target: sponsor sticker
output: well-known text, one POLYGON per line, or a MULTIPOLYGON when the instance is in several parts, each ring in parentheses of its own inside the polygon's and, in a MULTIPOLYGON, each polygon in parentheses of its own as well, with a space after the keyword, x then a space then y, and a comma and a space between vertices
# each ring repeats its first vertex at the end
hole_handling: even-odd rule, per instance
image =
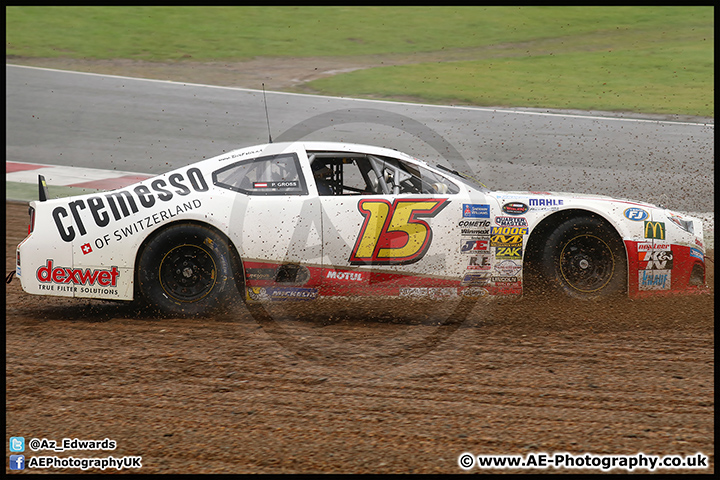
POLYGON ((489 293, 487 289, 476 287, 469 287, 461 290, 460 295, 465 298, 478 298, 487 296, 489 293))
POLYGON ((649 213, 645 210, 640 208, 635 207, 631 207, 624 211, 624 216, 628 219, 632 221, 644 221, 649 217, 649 213))
POLYGON ((525 213, 529 210, 529 207, 525 204, 521 202, 510 202, 502 205, 502 211, 509 215, 521 215, 525 213))
POLYGON ((671 287, 671 270, 640 270, 638 273, 638 280, 639 290, 643 291, 654 290, 669 290, 671 287))
POLYGON ((462 208, 463 212, 463 218, 490 218, 490 206, 487 204, 463 204, 462 208))
POLYGON ((697 258, 704 261, 704 255, 702 251, 693 247, 693 248, 690 249, 689 255, 695 258, 697 258))
POLYGON ((463 228, 462 230, 461 228, 461 236, 472 236, 470 237, 486 236, 490 235, 490 230, 489 228, 481 229, 467 229, 463 228))
POLYGON ((94 269, 88 268, 84 269, 53 266, 53 259, 48 259, 46 265, 38 268, 36 275, 37 280, 42 283, 84 285, 108 287, 116 287, 119 274, 118 268, 114 266, 109 269, 94 269))
POLYGON ((143 215, 144 211, 176 198, 184 197, 194 192, 203 192, 208 191, 209 187, 202 173, 198 168, 193 167, 181 173, 174 173, 143 182, 131 188, 99 193, 94 196, 81 197, 58 206, 53 209, 51 215, 61 239, 65 242, 71 242, 77 237, 81 237, 87 234, 86 224, 102 228, 136 214, 143 215))
POLYGON ((490 227, 490 220, 462 220, 458 222, 458 226, 462 228, 462 227, 473 228, 490 227))
POLYGON ((518 276, 491 276, 491 281, 495 283, 510 283, 514 284, 520 281, 518 276))
POLYGON ((523 240, 523 235, 519 234, 514 235, 510 235, 498 234, 490 237, 490 246, 495 247, 518 247, 522 248, 523 240))
POLYGON ((249 280, 256 280, 269 281, 274 279, 277 272, 277 268, 246 268, 246 278, 249 280))
POLYGON ((673 267, 673 256, 672 251, 649 251, 645 252, 638 252, 639 268, 647 270, 671 270, 673 267))
POLYGON ((270 188, 296 188, 300 185, 298 181, 281 181, 277 182, 253 182, 253 188, 259 189, 270 188))
POLYGON ((508 226, 504 227, 491 227, 491 235, 528 235, 528 229, 523 227, 515 227, 517 226, 511 227, 508 226))
POLYGON ((665 222, 648 221, 644 221, 644 237, 654 239, 665 240, 665 222))
POLYGON ((273 301, 296 300, 311 300, 316 298, 318 294, 318 288, 280 287, 251 287, 246 289, 249 300, 256 301, 273 301))
POLYGON ((505 246, 503 247, 496 247, 495 254, 496 259, 500 260, 503 259, 522 260, 522 246, 505 246))
POLYGON ((514 276, 518 275, 522 268, 521 266, 514 261, 510 260, 505 260, 495 265, 495 270, 503 276, 514 276))
POLYGON ((341 271, 329 270, 326 275, 326 278, 329 279, 341 281, 358 282, 363 282, 364 278, 363 272, 341 271))
POLYGON ((527 227, 528 225, 527 219, 524 217, 517 217, 495 216, 495 223, 500 226, 522 226, 527 227))
POLYGON ((474 255, 469 258, 468 264, 466 268, 468 270, 491 270, 490 255, 474 255))
POLYGON ((644 243, 638 243, 637 246, 638 251, 643 251, 664 250, 671 250, 671 244, 669 243, 649 242, 644 243))
POLYGON ((528 203, 530 207, 555 207, 562 206, 564 201, 562 199, 542 198, 531 198, 528 203))
POLYGON ((427 297, 433 299, 438 299, 456 297, 457 295, 457 288, 451 287, 403 287, 399 289, 399 296, 402 297, 418 298, 423 297, 427 297))
POLYGON ((458 225, 461 229, 461 236, 471 236, 475 237, 482 236, 488 236, 490 233, 490 219, 486 220, 462 220, 458 222, 458 225))
POLYGON ((471 272, 465 274, 461 282, 461 286, 484 286, 489 284, 490 273, 480 272, 471 272))
POLYGON ((489 252, 489 239, 483 238, 485 239, 477 239, 465 240, 461 242, 461 254, 471 254, 479 252, 489 252))

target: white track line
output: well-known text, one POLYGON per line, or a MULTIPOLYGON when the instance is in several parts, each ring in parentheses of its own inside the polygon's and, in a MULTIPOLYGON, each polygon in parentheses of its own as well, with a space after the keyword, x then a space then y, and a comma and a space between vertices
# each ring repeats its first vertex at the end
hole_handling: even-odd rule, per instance
MULTIPOLYGON (((501 108, 491 108, 483 107, 424 104, 367 99, 360 99, 348 97, 322 96, 319 97, 350 101, 365 102, 433 108, 444 108, 486 112, 525 115, 591 119, 596 120, 683 125, 709 127, 714 128, 714 123, 686 122, 681 121, 634 118, 626 118, 614 116, 604 116, 566 113, 529 111, 501 108)), ((181 85, 238 91, 258 93, 262 93, 262 90, 235 87, 221 86, 164 80, 122 76, 46 68, 11 64, 5 66, 58 72, 72 74, 103 77, 177 85, 181 85)), ((309 97, 318 97, 318 95, 303 94, 290 92, 268 91, 268 93, 279 95, 309 97)))

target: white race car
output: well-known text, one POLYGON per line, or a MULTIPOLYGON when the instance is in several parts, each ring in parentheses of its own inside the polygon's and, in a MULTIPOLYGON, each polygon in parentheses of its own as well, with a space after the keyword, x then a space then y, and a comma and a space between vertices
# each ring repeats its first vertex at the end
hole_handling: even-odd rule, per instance
POLYGON ((375 295, 388 296, 456 296, 516 295, 538 283, 573 297, 588 298, 624 293, 632 297, 655 294, 705 292, 705 252, 701 220, 648 204, 593 195, 543 192, 493 192, 464 175, 442 167, 434 167, 412 157, 389 149, 344 143, 298 142, 274 143, 235 150, 117 190, 52 200, 31 201, 29 234, 17 248, 17 274, 26 293, 131 301, 139 296, 169 315, 203 314, 239 297, 246 301, 309 300, 327 296, 375 295))

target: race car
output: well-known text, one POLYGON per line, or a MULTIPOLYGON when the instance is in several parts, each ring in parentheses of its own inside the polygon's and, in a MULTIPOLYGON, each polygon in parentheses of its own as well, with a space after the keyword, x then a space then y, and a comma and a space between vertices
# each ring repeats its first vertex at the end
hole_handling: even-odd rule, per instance
POLYGON ((324 297, 367 295, 399 297, 466 298, 520 294, 540 284, 550 296, 558 292, 584 300, 622 293, 631 297, 672 293, 705 292, 705 252, 701 220, 646 203, 585 194, 491 191, 468 175, 443 166, 435 166, 389 148, 331 142, 274 143, 237 149, 116 190, 50 200, 41 188, 41 200, 30 202, 29 235, 18 245, 16 274, 29 294, 120 300, 142 299, 168 315, 201 315, 241 298, 244 302, 309 301, 324 297))

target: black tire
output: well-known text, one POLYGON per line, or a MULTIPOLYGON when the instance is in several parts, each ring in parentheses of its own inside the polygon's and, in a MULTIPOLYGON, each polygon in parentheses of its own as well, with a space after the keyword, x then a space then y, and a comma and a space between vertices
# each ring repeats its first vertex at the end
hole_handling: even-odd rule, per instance
POLYGON ((543 246, 541 259, 541 272, 546 284, 556 291, 562 292, 571 297, 582 299, 589 299, 608 296, 625 292, 627 281, 627 263, 625 250, 622 241, 608 224, 598 218, 588 217, 567 219, 551 232, 543 246))
POLYGON ((197 224, 178 224, 169 227, 155 234, 144 247, 138 261, 138 289, 147 303, 155 307, 163 314, 173 316, 191 316, 204 315, 218 311, 240 298, 235 282, 233 268, 235 263, 231 254, 231 249, 225 237, 210 229, 197 224))

